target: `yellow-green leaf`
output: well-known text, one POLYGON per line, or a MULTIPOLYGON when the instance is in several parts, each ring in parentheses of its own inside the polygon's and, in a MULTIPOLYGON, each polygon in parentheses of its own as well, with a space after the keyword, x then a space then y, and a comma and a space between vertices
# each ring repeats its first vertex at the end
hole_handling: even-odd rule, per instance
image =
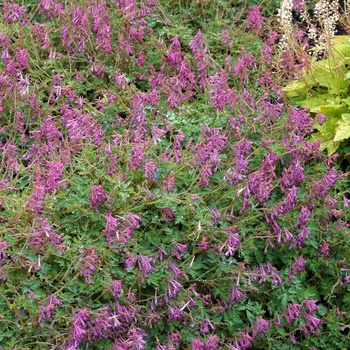
POLYGON ((342 114, 342 119, 338 121, 338 125, 336 129, 335 138, 334 136, 334 141, 341 141, 350 138, 350 114, 342 114))
MULTIPOLYGON (((342 109, 343 105, 340 105, 340 98, 330 94, 321 94, 323 95, 318 95, 311 97, 308 98, 302 101, 298 102, 298 105, 304 108, 309 108, 311 112, 316 113, 317 111, 321 111, 321 109, 326 109, 330 110, 334 113, 336 111, 341 109, 344 112, 342 109)), ((328 117, 328 114, 323 112, 321 112, 327 115, 328 117)), ((337 113, 338 115, 341 113, 337 113)))
POLYGON ((297 80, 292 82, 285 87, 283 89, 288 97, 295 97, 300 96, 304 91, 305 93, 306 86, 307 85, 303 82, 299 80, 297 80))

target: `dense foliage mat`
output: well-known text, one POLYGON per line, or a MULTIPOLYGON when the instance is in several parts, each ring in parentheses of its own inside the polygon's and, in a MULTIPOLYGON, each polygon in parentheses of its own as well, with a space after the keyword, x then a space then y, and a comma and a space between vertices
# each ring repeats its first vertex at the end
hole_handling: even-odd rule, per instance
POLYGON ((277 44, 281 35, 273 31, 278 4, 237 1, 77 1, 4 1, 1 7, 0 43, 0 349, 194 349, 347 349, 350 342, 348 310, 350 306, 349 195, 347 174, 338 165, 335 155, 329 157, 320 151, 321 139, 309 137, 314 133, 315 118, 302 108, 290 106, 282 89, 289 72, 300 68, 293 52, 280 53, 277 44))

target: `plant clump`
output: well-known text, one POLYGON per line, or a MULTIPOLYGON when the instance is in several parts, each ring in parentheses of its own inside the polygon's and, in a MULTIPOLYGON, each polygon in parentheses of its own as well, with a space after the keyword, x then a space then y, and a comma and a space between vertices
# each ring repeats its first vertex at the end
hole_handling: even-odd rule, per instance
POLYGON ((321 139, 310 139, 315 130, 315 121, 308 111, 289 103, 283 90, 287 78, 299 71, 301 63, 290 46, 281 53, 279 44, 283 39, 270 8, 277 10, 277 4, 258 5, 253 1, 248 9, 242 2, 168 2, 159 0, 131 1, 32 1, 24 4, 10 0, 1 5, 0 36, 0 343, 4 349, 111 349, 115 350, 164 349, 346 349, 349 339, 349 205, 348 174, 338 165, 336 156, 328 156, 321 151, 321 139))

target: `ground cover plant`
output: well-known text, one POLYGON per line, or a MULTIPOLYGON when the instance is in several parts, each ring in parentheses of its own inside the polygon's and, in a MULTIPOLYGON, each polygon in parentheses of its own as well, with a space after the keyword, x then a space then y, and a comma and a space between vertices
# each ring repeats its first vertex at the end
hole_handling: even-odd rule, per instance
POLYGON ((115 350, 164 349, 348 349, 350 342, 349 189, 345 146, 330 156, 321 150, 322 139, 315 137, 315 122, 326 122, 327 117, 292 105, 283 89, 311 58, 307 50, 313 46, 306 27, 296 24, 302 9, 316 9, 316 2, 198 1, 47 1, 4 1, 1 7, 0 34, 0 349, 111 349, 115 350), (296 30, 287 29, 295 22, 296 30))

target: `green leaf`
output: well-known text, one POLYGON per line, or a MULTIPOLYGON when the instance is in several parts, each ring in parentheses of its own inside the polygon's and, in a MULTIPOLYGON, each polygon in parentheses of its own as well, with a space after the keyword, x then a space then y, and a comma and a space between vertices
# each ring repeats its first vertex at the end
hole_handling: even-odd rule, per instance
POLYGON ((345 62, 339 54, 338 55, 334 54, 334 57, 330 57, 324 60, 319 61, 314 64, 311 75, 314 80, 321 86, 325 86, 329 89, 329 93, 334 94, 338 94, 342 92, 345 92, 348 87, 348 83, 345 75, 346 73, 346 69, 344 63, 345 62))
POLYGON ((320 149, 323 150, 327 149, 328 156, 329 155, 331 155, 335 153, 339 146, 340 142, 334 142, 333 139, 328 139, 324 140, 320 133, 315 134, 315 137, 312 138, 313 140, 321 138, 322 140, 321 144, 320 145, 320 149))
POLYGON ((342 114, 342 120, 340 120, 338 121, 338 125, 336 129, 335 138, 334 136, 334 141, 341 141, 350 137, 350 114, 342 114))
POLYGON ((315 127, 319 132, 316 133, 312 135, 311 140, 314 141, 318 139, 322 140, 320 148, 321 148, 321 150, 327 149, 329 155, 334 154, 337 149, 339 145, 339 142, 334 140, 335 131, 337 126, 337 119, 332 117, 330 117, 326 122, 321 125, 317 124, 316 122, 315 127))
POLYGON ((287 96, 290 97, 296 97, 302 95, 305 91, 306 93, 306 86, 305 82, 298 80, 296 80, 289 84, 285 87, 284 86, 283 91, 285 91, 287 96))
POLYGON ((350 294, 345 294, 343 298, 343 300, 347 307, 350 308, 350 294))
POLYGON ((1 332, 0 337, 0 341, 1 341, 5 338, 9 338, 13 337, 13 332, 11 331, 7 331, 9 332, 1 332))
MULTIPOLYGON (((297 103, 299 106, 310 109, 310 112, 315 113, 322 110, 321 109, 329 111, 332 115, 336 114, 339 115, 341 111, 345 112, 347 109, 345 106, 340 104, 341 100, 340 97, 335 96, 327 93, 328 94, 319 94, 315 96, 311 97, 297 103)), ((328 116, 331 114, 325 114, 328 116)))
POLYGON ((331 40, 333 51, 337 53, 338 56, 345 58, 350 57, 350 36, 344 35, 338 35, 340 36, 336 36, 333 38, 331 40))
POLYGON ((246 314, 249 321, 252 322, 255 318, 254 314, 248 310, 246 310, 246 314))
POLYGON ((332 105, 320 106, 320 110, 321 112, 329 117, 341 117, 339 116, 343 113, 346 113, 348 110, 347 106, 340 104, 338 105, 332 105))
MULTIPOLYGON (((342 102, 348 104, 346 105, 350 106, 350 98, 344 98, 346 99, 342 99, 342 102)), ((350 72, 348 73, 349 75, 350 73, 350 72)))

